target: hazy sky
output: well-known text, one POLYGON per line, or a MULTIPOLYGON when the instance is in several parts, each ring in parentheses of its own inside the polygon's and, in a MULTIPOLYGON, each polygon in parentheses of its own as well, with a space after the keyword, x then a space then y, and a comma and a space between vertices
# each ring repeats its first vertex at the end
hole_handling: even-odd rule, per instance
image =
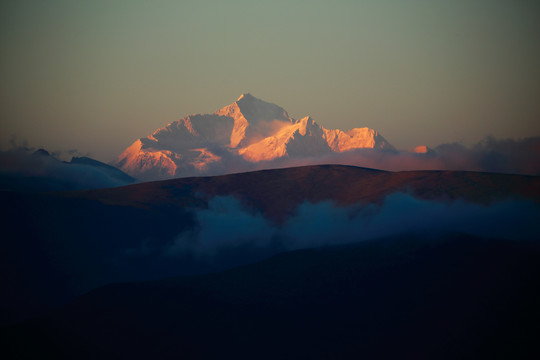
POLYGON ((295 119, 309 115, 326 128, 373 127, 398 148, 408 148, 420 144, 435 146, 444 142, 461 141, 467 145, 488 136, 520 138, 540 134, 540 2, 535 0, 407 0, 296 1, 292 0, 170 1, 31 1, 17 0, 0 2, 0 89, 1 145, 6 148, 12 136, 52 150, 78 149, 102 161, 110 161, 135 140, 172 121, 192 113, 209 113, 231 103, 244 91, 284 107, 295 119))

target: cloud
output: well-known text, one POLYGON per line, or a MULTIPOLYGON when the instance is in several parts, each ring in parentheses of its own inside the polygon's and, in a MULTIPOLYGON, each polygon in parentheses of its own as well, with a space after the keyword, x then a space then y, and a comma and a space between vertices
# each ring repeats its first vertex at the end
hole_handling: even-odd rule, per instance
POLYGON ((165 254, 173 255, 189 252, 197 256, 202 255, 213 255, 223 248, 231 248, 252 245, 256 247, 268 246, 277 229, 265 218, 259 213, 249 212, 236 198, 229 196, 217 196, 210 200, 207 209, 194 211, 197 225, 195 229, 179 236, 170 247, 165 248, 165 254))
POLYGON ((540 175, 540 137, 534 137, 517 140, 511 139, 497 139, 489 137, 469 148, 457 142, 442 144, 424 154, 405 151, 370 149, 358 149, 341 153, 330 153, 322 156, 306 157, 287 157, 254 163, 247 161, 233 153, 220 148, 210 149, 213 153, 221 157, 221 161, 210 164, 203 172, 196 171, 184 174, 186 176, 209 176, 274 168, 279 168, 311 165, 336 164, 357 166, 392 171, 433 170, 451 170, 492 172, 527 175, 540 175))
POLYGON ((520 140, 507 139, 499 140, 489 137, 472 147, 471 150, 477 157, 477 162, 481 168, 496 172, 507 172, 540 175, 540 163, 538 160, 540 157, 540 137, 533 137, 520 140))
POLYGON ((31 153, 27 147, 19 147, 11 150, 0 152, 0 189, 5 190, 30 191, 48 191, 71 190, 113 187, 129 184, 114 172, 102 167, 76 163, 69 163, 61 161, 46 151, 41 149, 35 152, 31 153))
MULTIPOLYGON (((7 150, 21 150, 25 151, 32 152, 36 150, 36 148, 32 147, 30 147, 28 141, 24 139, 19 138, 16 134, 12 134, 9 140, 9 144, 7 147, 7 150)), ((1 146, 2 149, 6 149, 4 146, 1 146)))
POLYGON ((442 144, 426 154, 421 154, 405 151, 390 151, 371 149, 359 149, 343 153, 335 153, 320 157, 296 159, 284 159, 266 163, 267 167, 278 167, 323 164, 337 164, 358 166, 393 171, 428 170, 454 170, 492 172, 529 175, 540 175, 540 137, 532 137, 519 140, 507 139, 497 139, 489 137, 470 147, 457 143, 442 144))
POLYGON ((532 201, 501 201, 488 206, 469 203, 463 201, 445 202, 422 200, 407 194, 396 193, 387 197, 382 205, 360 205, 341 207, 329 202, 322 202, 314 204, 307 202, 299 206, 295 215, 283 224, 277 225, 264 218, 262 214, 246 210, 235 197, 215 197, 210 200, 208 208, 195 211, 196 230, 181 234, 172 244, 164 249, 164 255, 171 256, 194 254, 198 257, 212 259, 226 249, 232 249, 249 246, 261 249, 270 247, 281 250, 290 250, 320 246, 350 243, 406 233, 432 234, 449 233, 463 233, 484 237, 493 237, 517 240, 536 240, 540 232, 540 224, 536 221, 540 215, 540 206, 532 201))
POLYGON ((68 161, 72 159, 74 157, 88 157, 91 155, 88 153, 83 153, 77 149, 70 149, 68 150, 56 150, 51 152, 51 156, 52 156, 57 159, 64 161, 68 161))

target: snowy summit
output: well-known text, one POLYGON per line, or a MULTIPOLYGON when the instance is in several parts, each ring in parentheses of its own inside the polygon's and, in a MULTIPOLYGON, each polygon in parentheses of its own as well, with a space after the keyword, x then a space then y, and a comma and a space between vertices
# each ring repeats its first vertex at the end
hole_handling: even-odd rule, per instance
POLYGON ((115 165, 127 173, 140 179, 148 180, 187 176, 214 175, 230 172, 251 170, 254 163, 265 163, 272 167, 271 161, 312 158, 335 152, 339 153, 352 150, 365 148, 378 149, 394 149, 377 131, 365 127, 346 131, 325 129, 308 116, 298 120, 291 118, 283 108, 256 98, 248 93, 241 95, 234 103, 218 110, 213 114, 191 115, 171 123, 148 136, 137 140, 118 157, 115 165))

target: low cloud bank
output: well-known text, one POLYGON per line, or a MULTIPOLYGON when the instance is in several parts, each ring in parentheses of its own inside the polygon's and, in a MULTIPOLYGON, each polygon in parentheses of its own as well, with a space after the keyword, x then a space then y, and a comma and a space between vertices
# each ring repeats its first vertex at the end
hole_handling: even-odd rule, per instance
POLYGON ((497 139, 489 137, 470 147, 458 143, 450 143, 442 144, 433 149, 427 149, 427 153, 417 153, 410 151, 403 151, 372 149, 358 149, 342 153, 330 153, 321 156, 305 157, 286 157, 273 160, 254 163, 247 161, 236 154, 224 149, 216 148, 208 149, 213 153, 220 157, 220 161, 209 164, 205 169, 185 169, 181 176, 211 176, 266 169, 313 165, 336 164, 357 166, 392 171, 431 170, 451 170, 491 172, 527 175, 540 175, 540 137, 532 137, 518 140, 510 139, 497 139))
POLYGON ((280 166, 296 166, 318 164, 337 164, 358 166, 393 171, 426 170, 453 170, 491 172, 528 175, 540 175, 540 137, 533 137, 519 140, 507 139, 497 139, 489 137, 470 147, 457 143, 442 144, 426 153, 418 153, 403 151, 385 151, 369 149, 360 149, 344 153, 330 154, 320 158, 290 159, 275 161, 273 165, 280 166))
POLYGON ((410 195, 398 193, 387 197, 382 206, 376 205, 339 207, 327 201, 315 204, 305 203, 298 208, 296 215, 281 225, 275 225, 258 213, 248 211, 234 197, 216 197, 210 200, 208 209, 195 211, 196 229, 182 234, 169 246, 165 247, 163 252, 165 256, 192 254, 196 256, 211 258, 225 250, 249 246, 256 248, 273 247, 285 250, 290 250, 318 246, 342 244, 411 232, 425 234, 454 232, 486 237, 493 237, 517 240, 536 240, 540 234, 540 225, 537 220, 540 215, 540 206, 532 201, 503 201, 486 206, 459 201, 449 203, 417 199, 410 195))

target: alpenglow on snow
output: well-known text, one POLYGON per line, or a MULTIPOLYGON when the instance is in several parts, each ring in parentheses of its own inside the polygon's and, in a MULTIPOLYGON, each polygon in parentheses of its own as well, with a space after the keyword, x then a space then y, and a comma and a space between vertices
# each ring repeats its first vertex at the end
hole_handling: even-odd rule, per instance
POLYGON ((190 115, 171 123, 148 136, 138 139, 118 157, 115 165, 127 173, 141 180, 150 180, 189 176, 214 175, 284 166, 288 164, 308 163, 314 159, 328 154, 348 152, 357 149, 372 149, 391 150, 395 149, 376 131, 366 127, 343 131, 337 129, 329 130, 319 125, 309 116, 297 120, 289 116, 285 110, 277 105, 260 100, 248 93, 242 95, 232 104, 217 110, 214 114, 190 115))

